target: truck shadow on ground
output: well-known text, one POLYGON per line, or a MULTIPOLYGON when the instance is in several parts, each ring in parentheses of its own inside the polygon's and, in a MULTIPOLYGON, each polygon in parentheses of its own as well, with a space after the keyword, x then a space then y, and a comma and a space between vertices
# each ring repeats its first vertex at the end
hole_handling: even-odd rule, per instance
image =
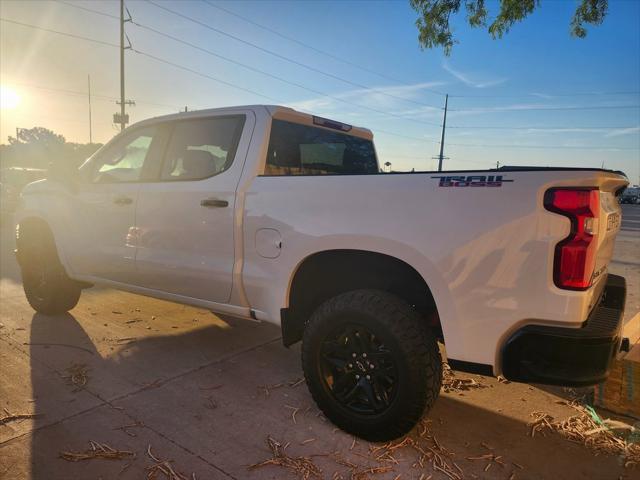
MULTIPOLYGON (((349 479, 350 468, 337 464, 328 453, 337 451, 355 465, 365 465, 370 445, 341 432, 317 415, 317 410, 304 385, 292 386, 301 375, 298 349, 285 350, 274 335, 278 329, 227 319, 227 327, 209 326, 171 335, 151 336, 114 349, 94 339, 72 314, 50 317, 38 314, 32 317, 29 346, 32 390, 37 416, 30 439, 30 479, 107 478, 142 478, 153 463, 145 453, 151 444, 156 455, 174 460, 173 466, 190 478, 192 472, 199 478, 298 478, 290 472, 273 465, 250 471, 247 466, 271 457, 264 443, 268 435, 290 445, 288 455, 318 455, 313 460, 323 471, 323 478, 330 478, 336 470, 349 479), (136 453, 135 459, 68 461, 59 458, 64 450, 85 451, 90 440, 106 443, 111 447, 136 453), (74 364, 86 367, 84 380, 70 377, 74 364), (292 406, 299 409, 297 419, 292 420, 292 406), (261 386, 271 385, 271 392, 261 393, 261 386), (243 349, 233 348, 244 337, 243 349)), ((616 457, 596 457, 585 448, 554 436, 531 438, 524 422, 473 404, 472 392, 463 397, 443 395, 424 419, 434 437, 453 457, 467 477, 494 478, 541 479, 569 478, 584 479, 617 478, 625 473, 616 457), (485 473, 486 463, 465 459, 488 453, 487 445, 505 462, 505 467, 495 464, 485 473)), ((415 468, 416 452, 408 448, 395 453, 400 461, 389 474, 375 478, 394 478, 405 471, 409 478, 434 473, 434 479, 447 477, 429 467, 415 468)))

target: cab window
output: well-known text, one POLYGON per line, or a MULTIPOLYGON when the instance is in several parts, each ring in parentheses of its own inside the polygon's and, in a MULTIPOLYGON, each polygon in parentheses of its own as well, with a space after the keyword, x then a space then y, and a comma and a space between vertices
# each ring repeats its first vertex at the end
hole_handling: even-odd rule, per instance
POLYGON ((99 153, 88 166, 90 170, 89 180, 93 183, 106 183, 135 182, 140 180, 144 163, 147 158, 157 127, 148 127, 137 130, 126 135, 114 145, 99 153))
POLYGON ((378 172, 377 162, 372 141, 362 138, 322 128, 288 122, 280 120, 273 120, 272 125, 265 171, 265 175, 312 175, 335 174, 369 174, 378 172))
POLYGON ((222 173, 232 165, 244 124, 245 115, 230 116, 178 121, 174 125, 170 140, 166 152, 160 179, 166 181, 184 181, 205 179, 222 173))

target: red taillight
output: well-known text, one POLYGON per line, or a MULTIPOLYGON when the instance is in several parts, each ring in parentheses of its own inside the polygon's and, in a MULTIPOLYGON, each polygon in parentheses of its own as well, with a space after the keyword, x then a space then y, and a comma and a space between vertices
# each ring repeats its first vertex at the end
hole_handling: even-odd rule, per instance
POLYGON ((544 205, 547 210, 560 214, 569 218, 571 222, 571 230, 569 236, 556 245, 554 263, 554 281, 557 286, 564 289, 583 290, 590 288, 596 260, 599 208, 599 190, 595 188, 557 188, 546 191, 544 205))

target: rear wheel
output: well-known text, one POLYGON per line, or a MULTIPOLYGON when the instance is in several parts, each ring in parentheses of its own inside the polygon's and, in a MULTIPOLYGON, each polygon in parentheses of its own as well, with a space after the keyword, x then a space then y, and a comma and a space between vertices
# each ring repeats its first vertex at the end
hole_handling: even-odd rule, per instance
POLYGON ((45 225, 33 223, 20 227, 17 242, 18 252, 22 274, 24 292, 30 305, 37 312, 49 315, 53 315, 67 312, 76 306, 79 300, 81 292, 81 284, 69 278, 59 259, 53 236, 49 228, 45 225))
POLYGON ((439 394, 442 377, 441 359, 435 338, 416 312, 400 298, 382 291, 370 290, 357 290, 340 295, 323 303, 313 314, 304 332, 302 351, 302 362, 306 380, 312 396, 325 415, 343 430, 371 441, 384 441, 396 438, 408 432, 419 420, 426 409, 430 409, 439 394))

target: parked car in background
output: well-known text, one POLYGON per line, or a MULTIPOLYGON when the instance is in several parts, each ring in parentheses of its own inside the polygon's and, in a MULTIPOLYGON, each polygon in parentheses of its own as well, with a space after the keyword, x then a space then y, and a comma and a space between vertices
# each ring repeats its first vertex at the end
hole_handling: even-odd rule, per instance
POLYGON ((451 368, 486 375, 503 375, 509 380, 572 386, 592 385, 605 380, 620 345, 626 286, 624 277, 607 274, 622 213, 616 196, 629 183, 623 173, 599 169, 526 167, 448 172, 381 172, 370 130, 276 106, 261 105, 197 111, 149 119, 125 129, 72 174, 51 176, 24 189, 17 219, 17 255, 27 299, 36 311, 53 316, 76 307, 82 289, 97 284, 200 307, 224 314, 279 324, 286 347, 302 340, 302 366, 310 392, 326 416, 342 429, 370 440, 387 441, 408 432, 437 399, 442 381, 441 341, 451 368))
POLYGON ((44 178, 46 174, 46 170, 33 168, 17 167, 9 167, 4 169, 0 170, 0 222, 5 223, 11 218, 17 207, 21 191, 27 184, 44 178))
POLYGON ((633 187, 629 187, 624 190, 620 197, 620 203, 629 204, 640 204, 640 187, 636 186, 633 187))

